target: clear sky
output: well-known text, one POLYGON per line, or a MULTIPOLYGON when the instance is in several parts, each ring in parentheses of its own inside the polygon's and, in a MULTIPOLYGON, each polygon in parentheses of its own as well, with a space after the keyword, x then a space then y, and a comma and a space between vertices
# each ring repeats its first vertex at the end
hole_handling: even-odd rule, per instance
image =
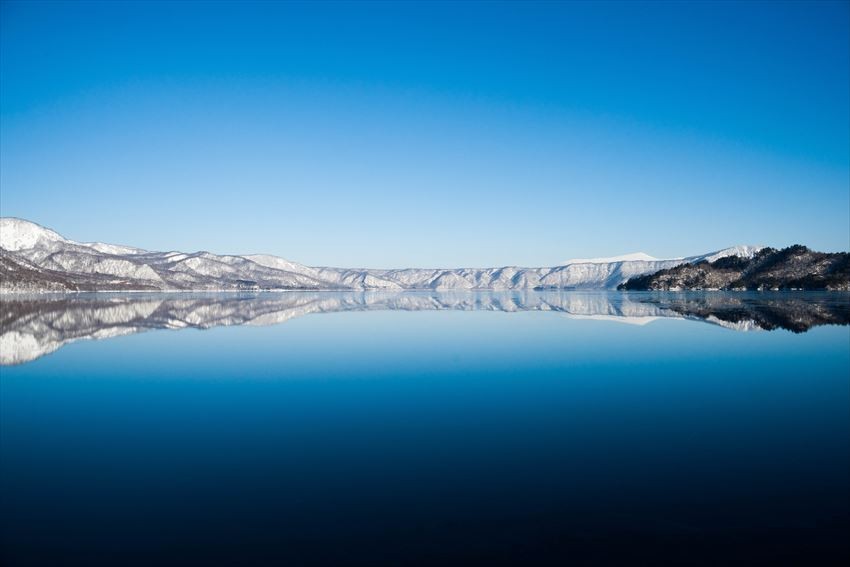
POLYGON ((308 264, 358 267, 548 265, 573 257, 604 256, 641 250, 657 256, 689 255, 740 243, 781 246, 799 242, 824 251, 850 249, 850 10, 848 2, 601 3, 302 4, 3 2, 0 11, 0 213, 36 221, 76 240, 98 240, 153 249, 275 254, 308 264))

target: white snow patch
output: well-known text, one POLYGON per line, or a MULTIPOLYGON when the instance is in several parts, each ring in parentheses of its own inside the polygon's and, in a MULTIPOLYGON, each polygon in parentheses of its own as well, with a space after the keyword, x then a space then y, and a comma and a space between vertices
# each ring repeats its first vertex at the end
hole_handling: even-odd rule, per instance
POLYGON ((713 262, 719 259, 732 256, 736 256, 749 259, 754 257, 756 253, 766 247, 759 245, 737 245, 700 256, 698 256, 689 258, 688 260, 695 263, 704 260, 709 262, 713 262))
POLYGON ((633 253, 616 256, 599 258, 579 259, 569 259, 561 265, 582 264, 594 264, 611 263, 629 261, 659 261, 659 259, 642 252, 633 253))
POLYGON ((16 251, 33 248, 40 244, 47 244, 51 242, 68 242, 66 239, 54 231, 43 227, 37 224, 25 220, 12 217, 0 218, 0 247, 10 251, 16 251))

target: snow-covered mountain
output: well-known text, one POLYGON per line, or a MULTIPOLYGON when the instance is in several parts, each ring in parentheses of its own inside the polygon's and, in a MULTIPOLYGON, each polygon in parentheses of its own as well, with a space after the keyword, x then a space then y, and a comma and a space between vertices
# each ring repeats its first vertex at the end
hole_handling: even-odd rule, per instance
POLYGON ((171 291, 214 290, 305 290, 396 290, 419 289, 449 290, 588 289, 613 289, 630 278, 683 264, 735 255, 750 258, 761 246, 737 246, 714 252, 685 258, 659 259, 640 253, 610 258, 572 260, 556 267, 532 268, 511 266, 492 268, 412 269, 387 270, 310 267, 270 255, 217 255, 207 252, 158 252, 102 243, 84 243, 70 240, 49 229, 25 220, 0 217, 0 292, 116 291, 129 290, 171 291))
POLYGON ((659 259, 642 252, 636 252, 617 256, 600 258, 584 259, 570 259, 563 263, 563 265, 594 263, 610 263, 624 261, 658 261, 659 259))

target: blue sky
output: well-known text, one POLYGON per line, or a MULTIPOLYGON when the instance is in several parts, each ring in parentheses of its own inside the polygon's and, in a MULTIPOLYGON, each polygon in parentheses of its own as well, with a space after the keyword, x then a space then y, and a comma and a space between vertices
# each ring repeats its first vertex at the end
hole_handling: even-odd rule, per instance
POLYGON ((428 4, 26 3, 3 2, 0 11, 0 213, 34 220, 77 240, 99 240, 156 249, 207 250, 222 253, 271 252, 306 264, 379 267, 434 266, 551 265, 571 257, 604 256, 640 250, 658 256, 680 256, 747 242, 780 246, 800 242, 821 250, 850 249, 850 5, 846 2, 773 3, 432 3, 428 4))

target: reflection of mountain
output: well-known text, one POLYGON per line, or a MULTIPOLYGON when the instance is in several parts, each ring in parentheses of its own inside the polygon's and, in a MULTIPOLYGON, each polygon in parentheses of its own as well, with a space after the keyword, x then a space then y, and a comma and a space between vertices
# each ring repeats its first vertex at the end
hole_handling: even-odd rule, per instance
POLYGON ((250 294, 105 294, 46 296, 4 296, 0 313, 0 364, 16 364, 30 361, 56 350, 66 343, 80 339, 100 339, 155 329, 207 328, 234 325, 274 325, 310 313, 377 310, 432 310, 549 311, 562 313, 577 319, 601 319, 643 324, 662 317, 701 320, 740 330, 784 328, 798 332, 823 324, 850 324, 850 296, 842 293, 807 294, 706 294, 567 292, 287 292, 250 294))
POLYGON ((655 293, 647 297, 660 309, 672 311, 686 317, 701 319, 731 328, 742 329, 786 329, 797 333, 804 332, 815 326, 833 324, 850 325, 850 294, 832 292, 816 293, 779 293, 775 294, 723 293, 685 294, 655 293))

